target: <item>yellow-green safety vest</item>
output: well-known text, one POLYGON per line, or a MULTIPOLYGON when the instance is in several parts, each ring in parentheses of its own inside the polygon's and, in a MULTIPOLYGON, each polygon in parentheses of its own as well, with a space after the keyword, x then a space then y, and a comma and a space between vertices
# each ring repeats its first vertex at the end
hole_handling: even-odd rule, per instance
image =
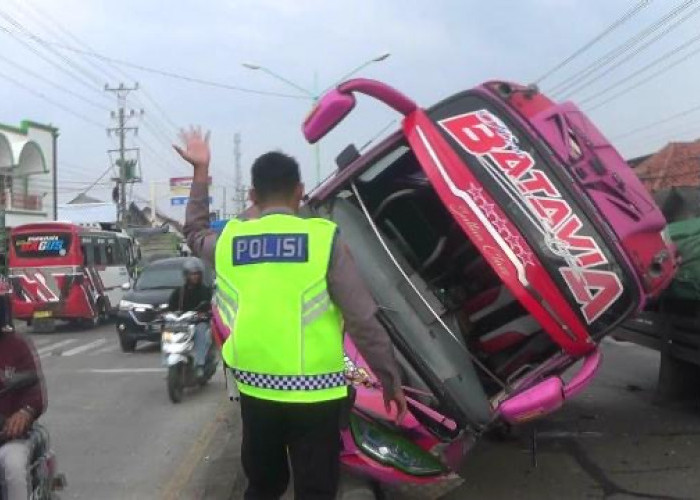
POLYGON ((227 223, 216 244, 215 261, 217 284, 215 303, 221 318, 231 332, 222 349, 223 360, 232 369, 241 393, 262 399, 286 402, 317 402, 341 398, 347 395, 344 365, 342 315, 329 296, 327 285, 327 274, 337 228, 333 222, 320 218, 305 219, 285 214, 270 214, 257 219, 245 221, 233 220, 227 223))

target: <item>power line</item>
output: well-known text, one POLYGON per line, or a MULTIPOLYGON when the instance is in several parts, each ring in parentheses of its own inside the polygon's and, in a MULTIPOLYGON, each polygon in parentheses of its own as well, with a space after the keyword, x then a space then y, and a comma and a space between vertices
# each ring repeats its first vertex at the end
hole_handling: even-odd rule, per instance
POLYGON ((582 78, 586 78, 601 68, 614 61, 647 37, 654 33, 692 4, 696 0, 685 0, 684 3, 674 8, 660 19, 656 21, 621 44, 609 51, 599 58, 595 60, 583 69, 567 78, 552 88, 548 93, 554 95, 561 94, 577 84, 582 78))
POLYGON ((636 134, 640 132, 654 128, 660 125, 688 115, 700 110, 700 105, 697 105, 683 111, 646 125, 636 128, 619 135, 612 137, 611 140, 619 140, 636 134))
POLYGON ((623 14, 623 15, 608 26, 601 32, 569 56, 535 80, 534 84, 538 84, 559 70, 567 65, 573 60, 585 52, 603 38, 623 24, 643 9, 649 5, 650 0, 641 0, 641 1, 623 14))
MULTIPOLYGON (((154 68, 104 55, 91 50, 85 50, 61 43, 53 42, 48 41, 36 35, 27 33, 19 33, 22 35, 53 46, 61 49, 95 58, 104 61, 150 73, 211 87, 247 93, 252 94, 304 100, 308 100, 308 96, 296 94, 291 94, 253 89, 225 83, 196 77, 161 69, 154 68)), ((17 35, 17 33, 0 26, 0 30, 17 35)))
POLYGON ((632 79, 647 71, 655 66, 668 60, 668 58, 685 49, 699 41, 700 41, 700 35, 698 35, 674 48, 652 61, 636 71, 620 79, 596 93, 582 100, 578 101, 579 106, 585 104, 591 101, 628 82, 632 79))
MULTIPOLYGON (((67 38, 81 46, 87 50, 93 50, 91 46, 76 36, 63 26, 44 10, 40 11, 35 7, 28 4, 22 4, 14 0, 10 0, 15 6, 20 8, 26 17, 29 10, 27 7, 31 7, 32 13, 28 16, 50 33, 59 39, 65 40, 67 38), (48 19, 62 34, 62 36, 50 25, 44 22, 42 18, 48 19)), ((82 59, 98 71, 107 77, 108 80, 119 80, 119 78, 114 76, 115 72, 120 74, 129 80, 135 80, 132 76, 127 74, 116 65, 109 63, 98 64, 94 58, 82 55, 82 59), (105 68, 112 67, 116 71, 110 71, 105 68)), ((164 110, 143 87, 141 91, 169 124, 176 130, 177 127, 164 110)))
POLYGON ((151 103, 162 116, 167 124, 173 129, 173 132, 177 131, 179 127, 170 117, 165 111, 157 102, 146 89, 142 89, 143 94, 151 103))
POLYGON ((31 76, 68 94, 94 107, 104 110, 109 111, 108 107, 94 101, 76 92, 53 81, 26 67, 0 54, 0 60, 4 61, 8 64, 31 76))
POLYGON ((606 99, 594 106, 586 109, 587 113, 599 108, 604 105, 614 100, 647 83, 651 80, 659 76, 699 53, 700 53, 700 48, 693 51, 676 61, 662 68, 658 71, 652 74, 645 79, 635 84, 628 87, 617 93, 613 94, 610 98, 606 99))
MULTIPOLYGON (((638 47, 624 58, 591 78, 582 83, 568 92, 564 99, 568 98, 572 95, 588 87, 593 83, 599 80, 633 58, 654 43, 682 24, 694 15, 700 12, 700 4, 685 16, 666 28, 666 29, 644 44, 638 47)), ((697 38, 694 38, 670 52, 671 54, 684 48, 697 40, 697 38)))
MULTIPOLYGON (((73 35, 51 16, 45 11, 41 11, 34 6, 29 2, 19 2, 16 0, 10 0, 14 7, 20 11, 25 17, 30 19, 55 37, 61 38, 58 31, 78 44, 84 45, 83 42, 73 35), (51 23, 47 23, 44 19, 48 20, 51 23)), ((98 72, 105 76, 107 81, 120 79, 115 77, 98 64, 92 58, 83 57, 84 61, 98 72)))
POLYGON ((86 122, 99 128, 103 128, 103 126, 97 122, 75 111, 59 102, 55 101, 44 94, 28 87, 21 82, 6 74, 0 72, 0 78, 7 80, 19 87, 32 94, 61 109, 86 122))
POLYGON ((99 79, 95 79, 95 77, 55 49, 47 42, 26 29, 11 16, 0 9, 0 17, 4 19, 17 29, 19 29, 19 33, 33 40, 38 43, 61 59, 76 71, 86 76, 90 80, 97 81, 97 87, 81 78, 52 59, 46 56, 25 40, 23 40, 17 36, 17 32, 11 30, 4 26, 0 26, 0 30, 5 32, 45 61, 67 74, 85 86, 94 91, 101 85, 99 79))
POLYGON ((80 194, 84 194, 88 192, 96 186, 112 169, 112 165, 110 165, 91 185, 80 193, 80 194))

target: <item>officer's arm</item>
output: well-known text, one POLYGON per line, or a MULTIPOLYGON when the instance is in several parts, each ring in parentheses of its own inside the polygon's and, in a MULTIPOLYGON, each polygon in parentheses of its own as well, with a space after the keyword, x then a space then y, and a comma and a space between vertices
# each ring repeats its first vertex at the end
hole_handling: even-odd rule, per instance
POLYGON ((356 264, 346 244, 339 237, 335 243, 328 273, 328 287, 332 300, 341 310, 345 323, 346 332, 350 335, 356 346, 380 381, 385 390, 391 392, 401 384, 392 344, 388 335, 376 316, 377 306, 358 271, 356 264))
POLYGON ((192 183, 189 199, 186 210, 185 224, 183 230, 188 245, 194 254, 210 264, 213 268, 214 264, 214 256, 217 237, 217 233, 209 228, 209 203, 208 184, 205 182, 195 182, 192 183))

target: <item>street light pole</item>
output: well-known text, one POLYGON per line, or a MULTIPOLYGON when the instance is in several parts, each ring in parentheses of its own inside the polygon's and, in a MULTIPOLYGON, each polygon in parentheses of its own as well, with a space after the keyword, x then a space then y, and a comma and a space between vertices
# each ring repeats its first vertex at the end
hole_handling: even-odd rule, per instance
MULTIPOLYGON (((314 81, 313 90, 309 90, 263 66, 252 63, 243 63, 242 66, 251 70, 259 70, 275 79, 280 81, 293 88, 302 92, 312 102, 312 109, 315 107, 322 95, 335 86, 373 63, 377 63, 385 60, 390 56, 390 52, 385 52, 363 63, 344 75, 332 85, 321 92, 318 91, 318 75, 316 71, 314 74, 314 81)), ((313 146, 316 175, 316 183, 320 184, 321 178, 320 141, 317 141, 313 146)))

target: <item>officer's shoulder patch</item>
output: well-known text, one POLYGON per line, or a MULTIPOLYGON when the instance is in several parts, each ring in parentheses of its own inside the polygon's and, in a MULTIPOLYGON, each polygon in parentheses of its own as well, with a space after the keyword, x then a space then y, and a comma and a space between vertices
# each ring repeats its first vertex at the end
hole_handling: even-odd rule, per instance
POLYGON ((308 233, 293 234, 265 234, 237 236, 233 238, 232 258, 234 265, 243 265, 267 262, 277 262, 300 263, 308 262, 308 233))

